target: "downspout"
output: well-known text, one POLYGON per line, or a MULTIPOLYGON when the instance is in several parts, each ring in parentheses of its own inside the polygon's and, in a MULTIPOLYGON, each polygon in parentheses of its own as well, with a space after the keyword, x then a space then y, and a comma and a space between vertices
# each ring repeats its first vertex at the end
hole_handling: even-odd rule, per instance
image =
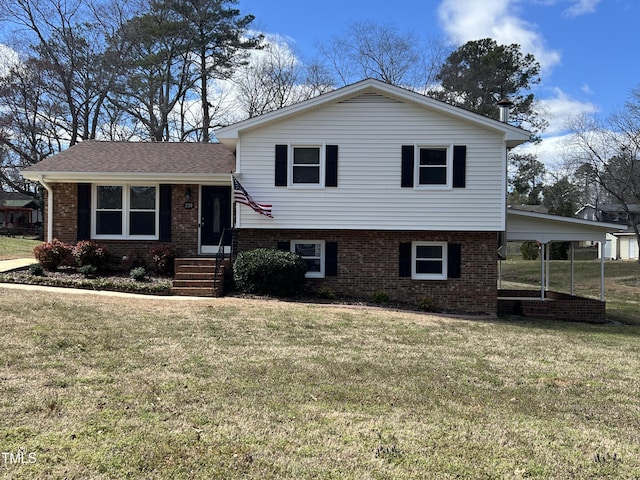
POLYGON ((53 204, 54 206, 53 197, 53 191, 51 187, 44 180, 44 176, 39 174, 38 182, 45 188, 47 192, 47 242, 51 242, 53 239, 53 204))

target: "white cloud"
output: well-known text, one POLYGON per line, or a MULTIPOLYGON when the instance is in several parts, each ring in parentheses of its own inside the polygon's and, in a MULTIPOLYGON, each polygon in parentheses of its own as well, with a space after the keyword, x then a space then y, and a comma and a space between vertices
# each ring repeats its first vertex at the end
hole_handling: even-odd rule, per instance
POLYGON ((18 64, 19 60, 18 54, 12 49, 3 44, 0 44, 0 76, 6 76, 9 72, 10 68, 18 64))
POLYGON ((598 111, 598 107, 594 104, 589 102, 584 102, 571 97, 560 89, 555 88, 551 97, 543 99, 538 99, 543 108, 548 114, 548 118, 550 125, 544 133, 546 136, 556 135, 566 131, 567 122, 570 118, 585 113, 594 113, 598 111))
POLYGON ((586 83, 582 85, 581 90, 582 92, 586 94, 591 95, 594 93, 589 84, 586 83))
POLYGON ((546 71, 550 70, 560 62, 560 53, 547 47, 545 40, 538 30, 537 26, 520 18, 516 7, 520 4, 515 0, 494 0, 490 2, 483 0, 443 0, 438 9, 438 13, 442 27, 456 42, 462 44, 468 41, 491 37, 501 44, 519 44, 524 52, 533 54, 542 67, 546 71))
POLYGON ((535 154, 540 161, 545 164, 549 171, 556 171, 563 168, 563 164, 567 157, 569 147, 567 141, 570 135, 566 128, 569 120, 584 113, 595 113, 599 110, 596 105, 588 102, 583 102, 570 96, 558 88, 553 90, 553 96, 546 99, 538 100, 547 114, 550 125, 542 136, 542 141, 538 144, 525 144, 514 150, 518 153, 528 153, 535 154))
POLYGON ((601 0, 575 0, 572 5, 563 12, 564 16, 572 18, 582 15, 594 13, 598 4, 599 4, 601 0))

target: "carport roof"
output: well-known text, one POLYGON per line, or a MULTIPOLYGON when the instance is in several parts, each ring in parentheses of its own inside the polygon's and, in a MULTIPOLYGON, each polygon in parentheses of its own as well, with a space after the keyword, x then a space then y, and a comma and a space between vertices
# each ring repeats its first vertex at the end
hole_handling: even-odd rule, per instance
POLYGON ((538 241, 542 243, 548 243, 554 241, 590 241, 605 242, 607 233, 620 231, 626 228, 617 224, 598 222, 526 211, 508 209, 507 215, 507 241, 538 241))

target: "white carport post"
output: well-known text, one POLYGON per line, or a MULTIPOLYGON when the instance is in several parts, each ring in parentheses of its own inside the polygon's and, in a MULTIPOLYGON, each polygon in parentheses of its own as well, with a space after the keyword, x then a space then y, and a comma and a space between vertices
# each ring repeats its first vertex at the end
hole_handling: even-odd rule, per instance
POLYGON ((541 300, 545 300, 545 287, 546 283, 545 274, 546 264, 545 266, 546 250, 546 245, 545 243, 541 243, 541 300))
POLYGON ((551 242, 548 242, 546 248, 546 255, 545 259, 546 263, 545 287, 545 290, 550 290, 550 248, 551 242))
POLYGON ((574 266, 575 254, 575 242, 571 241, 573 242, 570 242, 571 250, 570 248, 571 254, 571 260, 570 269, 571 267, 570 276, 570 296, 574 296, 575 274, 574 266))
POLYGON ((601 269, 600 276, 601 287, 600 292, 600 299, 601 301, 605 301, 605 292, 604 287, 605 283, 604 266, 604 248, 606 243, 606 239, 605 238, 605 242, 600 242, 601 255, 600 256, 601 269))

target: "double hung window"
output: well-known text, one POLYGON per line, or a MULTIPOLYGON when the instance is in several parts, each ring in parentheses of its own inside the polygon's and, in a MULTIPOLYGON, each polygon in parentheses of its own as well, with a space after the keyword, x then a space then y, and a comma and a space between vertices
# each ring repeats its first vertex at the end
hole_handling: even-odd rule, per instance
POLYGON ((447 242, 412 242, 412 269, 411 276, 415 279, 427 279, 434 280, 447 278, 447 242))
POLYGON ((448 185, 448 148, 444 147, 419 147, 418 172, 418 185, 448 185))
POLYGON ((307 264, 307 269, 306 278, 325 278, 325 241, 319 241, 295 240, 290 242, 291 251, 299 255, 307 264))
POLYGON ((158 201, 157 186, 153 185, 94 185, 94 217, 92 237, 97 238, 106 238, 158 239, 158 201))
POLYGON ((292 185, 321 185, 321 161, 322 163, 320 147, 303 146, 305 147, 293 147, 293 156, 291 178, 292 185))

